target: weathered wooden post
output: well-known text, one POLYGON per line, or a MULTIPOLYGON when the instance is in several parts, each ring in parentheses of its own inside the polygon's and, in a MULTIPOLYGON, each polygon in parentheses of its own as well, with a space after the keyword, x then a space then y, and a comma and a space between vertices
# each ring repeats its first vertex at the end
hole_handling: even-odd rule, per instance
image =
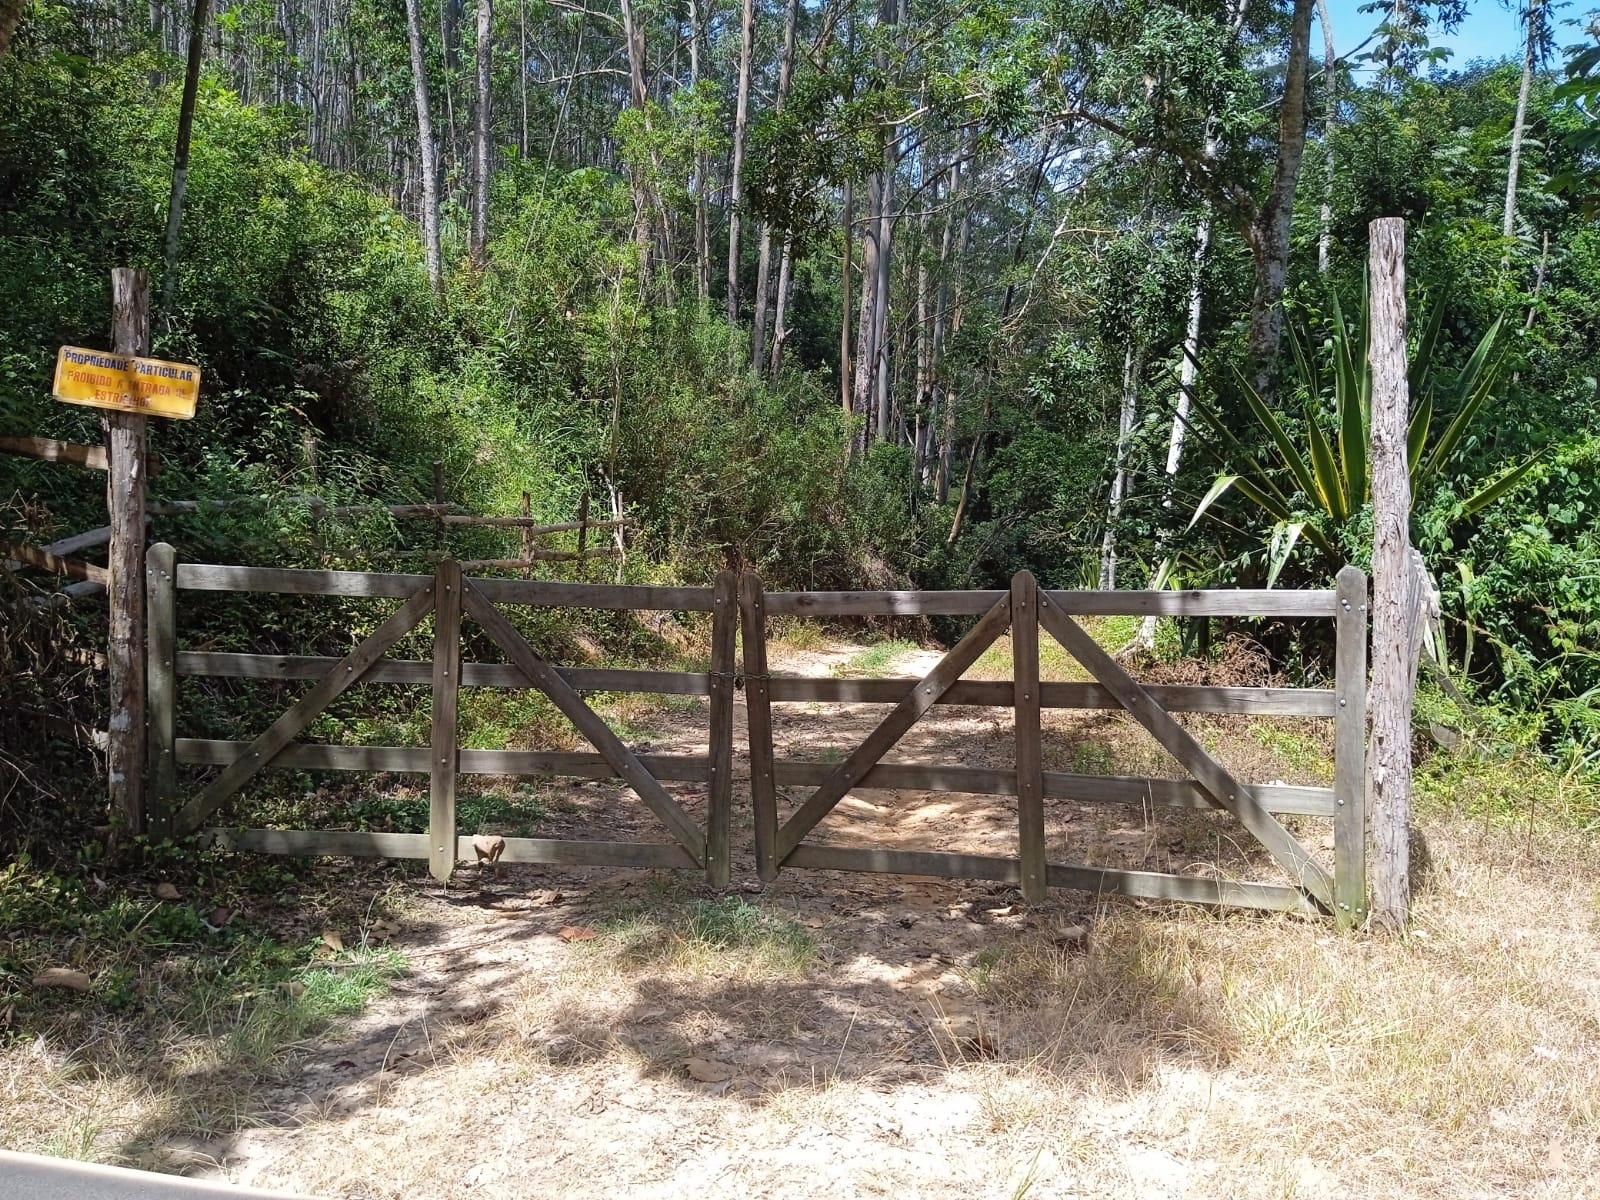
POLYGON ((738 578, 732 571, 721 571, 715 578, 710 674, 709 756, 710 760, 705 870, 708 885, 725 889, 730 883, 730 831, 733 783, 732 778, 736 639, 739 621, 738 578))
POLYGON ((168 835, 176 797, 175 727, 176 686, 176 551, 170 544, 158 543, 147 551, 145 579, 148 624, 147 677, 149 711, 147 745, 149 784, 147 799, 148 827, 153 837, 168 835))
POLYGON ((1042 786, 1042 758, 1040 693, 1038 585, 1031 572, 1021 571, 1014 575, 1011 584, 1011 625, 1013 652, 1013 682, 1014 721, 1022 895, 1027 904, 1042 904, 1047 898, 1045 827, 1042 786))
MULTIPOLYGON (((108 799, 112 818, 128 834, 142 833, 145 827, 146 722, 147 700, 146 665, 145 544, 146 416, 135 412, 108 411, 103 418, 108 460, 109 560, 109 611, 107 653, 110 693, 107 752, 108 799)), ((150 280, 146 270, 116 267, 112 272, 112 340, 115 353, 142 357, 150 352, 150 280)))
POLYGON ((1405 230, 1402 218, 1380 218, 1370 223, 1369 280, 1370 305, 1369 360, 1372 378, 1371 462, 1374 521, 1370 741, 1366 796, 1373 841, 1373 919, 1396 929, 1408 920, 1410 899, 1411 719, 1414 694, 1415 576, 1409 541, 1410 487, 1407 453, 1408 391, 1405 333, 1405 230))
POLYGON ((434 580, 434 649, 432 685, 429 845, 430 874, 441 883, 448 884, 457 858, 456 785, 459 760, 458 723, 461 647, 462 579, 459 563, 447 558, 437 563, 434 580))

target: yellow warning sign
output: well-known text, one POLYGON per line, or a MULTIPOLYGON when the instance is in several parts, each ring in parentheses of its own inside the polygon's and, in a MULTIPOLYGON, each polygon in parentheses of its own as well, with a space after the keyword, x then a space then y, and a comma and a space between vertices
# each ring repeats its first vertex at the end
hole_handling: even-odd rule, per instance
POLYGON ((67 403, 181 419, 193 418, 198 398, 201 372, 196 366, 68 346, 59 349, 53 387, 54 398, 67 403))

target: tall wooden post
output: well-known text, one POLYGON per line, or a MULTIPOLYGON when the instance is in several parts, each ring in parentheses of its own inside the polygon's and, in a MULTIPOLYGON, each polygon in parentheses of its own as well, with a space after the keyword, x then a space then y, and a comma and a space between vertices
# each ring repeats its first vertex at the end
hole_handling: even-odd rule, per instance
POLYGON ((1367 800, 1373 843, 1372 881, 1374 921, 1398 928, 1408 919, 1410 898, 1411 720, 1414 691, 1412 640, 1415 628, 1414 572, 1409 541, 1410 485, 1407 457, 1408 391, 1405 333, 1405 228, 1400 218, 1381 218, 1370 223, 1369 282, 1370 306, 1369 361, 1372 378, 1371 446, 1373 521, 1372 681, 1367 800))
POLYGON ((431 733, 429 842, 430 873, 441 883, 448 884, 456 862, 457 844, 456 786, 459 762, 458 717, 461 646, 462 580, 459 563, 446 557, 436 565, 434 588, 434 644, 431 733))
POLYGON ((1011 612, 1013 659, 1015 741, 1022 895, 1028 904, 1041 904, 1047 897, 1045 826, 1042 787, 1042 763, 1038 627, 1038 585, 1030 571, 1016 572, 1011 582, 1011 612))
POLYGON ((726 888, 730 881, 730 828, 731 824, 735 654, 739 620, 738 579, 732 571, 721 571, 715 578, 710 674, 709 758, 710 762, 705 868, 707 882, 711 887, 726 888))
MULTIPOLYGON (((144 832, 146 816, 145 796, 147 683, 146 678, 145 528, 146 418, 142 414, 110 412, 104 418, 108 462, 109 558, 109 610, 107 657, 110 687, 107 757, 109 803, 112 819, 128 834, 144 832)), ((112 270, 112 339, 114 352, 126 355, 150 354, 150 280, 146 270, 118 268, 112 270)))

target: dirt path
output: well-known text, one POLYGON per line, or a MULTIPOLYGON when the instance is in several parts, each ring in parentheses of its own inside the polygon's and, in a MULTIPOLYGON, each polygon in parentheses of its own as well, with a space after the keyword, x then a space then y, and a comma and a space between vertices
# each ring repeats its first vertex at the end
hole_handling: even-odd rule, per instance
MULTIPOLYGON (((277 1079, 249 1083, 249 1127, 227 1138, 163 1147, 190 1173, 338 1197, 791 1196, 1127 1196, 1153 1199, 1190 1195, 1213 1168, 1182 1148, 1183 1109, 1225 1055, 1225 1039, 1180 990, 1151 985, 1152 967, 1137 961, 1111 963, 1091 1002, 1075 1006, 1070 993, 1098 916, 1086 898, 1065 893, 1027 914, 1010 886, 790 871, 758 898, 749 853, 748 813, 739 809, 734 830, 736 899, 708 899, 697 880, 626 871, 513 868, 492 879, 464 867, 449 890, 418 884, 395 941, 410 965, 391 993, 277 1079)), ((1004 798, 858 790, 818 831, 827 840, 1012 854, 1016 817, 1004 798)), ((1175 831, 1140 814, 1051 805, 1052 854, 1073 847, 1077 861, 1172 865, 1222 847, 1201 813, 1175 831)), ((938 708, 905 738, 896 758, 984 765, 1010 762, 1010 717, 1005 711, 938 708)), ((608 782, 552 786, 544 836, 660 839, 659 827, 632 795, 608 782)), ((837 758, 876 724, 881 706, 789 705, 778 716, 780 755, 837 758)), ((1149 751, 1107 717, 1052 714, 1047 723, 1049 761, 1078 763, 1092 746, 1100 766, 1145 762, 1149 751)), ((649 748, 679 754, 703 751, 703 716, 675 706, 649 729, 649 748)), ((822 675, 847 662, 857 648, 832 646, 785 656, 776 669, 822 675)), ((939 656, 919 650, 894 663, 894 674, 922 674, 939 656)), ((703 788, 674 788, 691 810, 704 804, 703 788)), ((1304 1186, 1323 1183, 1307 1158, 1304 1186)))

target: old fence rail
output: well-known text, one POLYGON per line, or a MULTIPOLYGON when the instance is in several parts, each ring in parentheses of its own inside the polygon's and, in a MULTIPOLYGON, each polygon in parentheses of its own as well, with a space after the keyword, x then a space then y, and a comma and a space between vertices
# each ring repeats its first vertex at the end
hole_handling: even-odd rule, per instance
POLYGON ((207 827, 240 789, 266 767, 427 773, 431 779, 428 833, 211 828, 211 836, 232 848, 267 852, 425 858, 441 880, 473 849, 456 827, 455 788, 458 774, 567 776, 622 779, 660 820, 673 840, 655 843, 506 838, 504 861, 701 869, 719 887, 729 881, 735 687, 743 677, 749 731, 750 798, 757 871, 768 882, 784 869, 831 869, 990 879, 1016 883, 1031 903, 1053 886, 1143 898, 1330 914, 1349 924, 1366 917, 1364 774, 1367 587, 1363 573, 1347 566, 1332 590, 1046 591, 1023 571, 1006 591, 766 592, 757 575, 721 573, 712 587, 668 587, 463 578, 459 564, 446 559, 432 575, 285 569, 178 563, 170 545, 149 551, 147 579, 150 620, 150 755, 157 826, 186 834, 207 827), (1336 680, 1328 689, 1139 684, 1076 621, 1083 616, 1148 615, 1330 619, 1335 625, 1336 680), (1273 859, 1288 882, 1257 882, 1047 862, 1043 804, 1048 800, 1226 811, 1273 859), (389 598, 401 602, 389 619, 343 658, 177 650, 178 594, 192 590, 389 598), (770 675, 767 658, 767 621, 774 615, 841 617, 896 615, 977 616, 972 629, 921 679, 790 678, 770 675), (844 796, 856 787, 909 788, 1017 797, 1017 854, 1011 857, 819 844, 807 839, 844 796), (703 611, 712 616, 711 658, 706 672, 562 667, 541 659, 504 612, 515 607, 703 611), (1334 787, 1259 785, 1237 779, 1173 717, 1179 712, 1330 718, 1336 725, 1334 787), (1183 766, 1187 779, 1098 776, 1043 770, 1040 713, 1063 708, 1127 711, 1183 766), (545 694, 594 747, 594 752, 473 750, 458 746, 456 700, 462 687, 535 688, 545 694), (329 703, 357 683, 427 684, 433 697, 430 746, 332 746, 297 740, 329 703), (312 687, 252 741, 178 737, 175 724, 177 680, 192 676, 311 681, 312 687), (883 758, 923 715, 940 703, 1008 708, 1015 712, 1013 767, 884 762, 883 758), (583 699, 597 691, 709 696, 705 755, 636 755, 583 699), (776 758, 771 706, 817 701, 883 704, 890 711, 842 763, 776 758), (1331 872, 1277 820, 1284 815, 1330 818, 1335 836, 1331 872), (1057 640, 1091 675, 1092 683, 1040 681, 1040 632, 1057 640), (962 678, 985 650, 1011 632, 1013 679, 981 682, 962 678), (461 662, 461 622, 474 621, 505 655, 505 663, 461 662), (393 660, 389 651, 432 613, 434 654, 430 660, 393 660), (706 812, 696 821, 661 784, 686 781, 708 786, 706 812), (221 767, 197 794, 178 804, 178 765, 221 767), (778 788, 809 792, 785 819, 779 817, 778 788), (743 664, 736 672, 736 639, 742 629, 743 664))

